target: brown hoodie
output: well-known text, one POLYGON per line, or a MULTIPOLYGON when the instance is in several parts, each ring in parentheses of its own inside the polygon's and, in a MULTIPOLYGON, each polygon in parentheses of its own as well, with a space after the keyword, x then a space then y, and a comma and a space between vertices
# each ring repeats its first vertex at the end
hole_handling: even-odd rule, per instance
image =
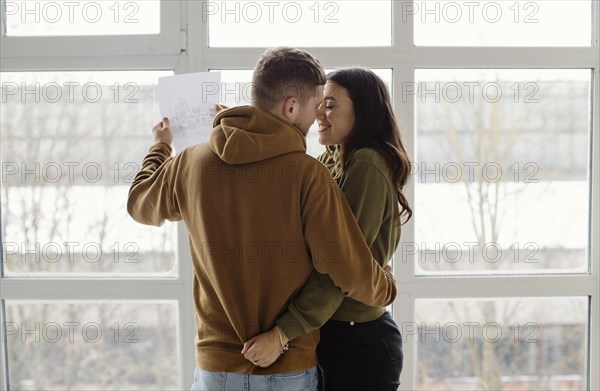
POLYGON ((290 343, 290 349, 268 368, 255 367, 240 354, 244 342, 259 333, 269 330, 307 280, 313 268, 329 276, 345 295, 372 306, 384 306, 394 300, 396 292, 395 281, 372 258, 359 227, 343 194, 323 165, 305 153, 305 139, 299 130, 287 122, 253 105, 226 110, 218 115, 208 143, 190 147, 173 157, 171 147, 162 142, 152 146, 130 190, 128 202, 128 212, 139 223, 161 226, 165 219, 173 221, 183 219, 188 229, 194 272, 194 299, 197 325, 196 360, 199 367, 211 371, 244 372, 262 375, 308 369, 316 364, 315 348, 319 338, 318 330, 299 336, 290 343))

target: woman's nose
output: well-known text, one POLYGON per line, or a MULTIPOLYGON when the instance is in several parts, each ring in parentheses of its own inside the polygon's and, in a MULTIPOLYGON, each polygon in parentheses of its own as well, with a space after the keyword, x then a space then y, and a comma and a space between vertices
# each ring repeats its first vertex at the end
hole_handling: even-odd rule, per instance
POLYGON ((323 102, 318 106, 317 111, 317 119, 321 119, 325 118, 325 103, 323 102))

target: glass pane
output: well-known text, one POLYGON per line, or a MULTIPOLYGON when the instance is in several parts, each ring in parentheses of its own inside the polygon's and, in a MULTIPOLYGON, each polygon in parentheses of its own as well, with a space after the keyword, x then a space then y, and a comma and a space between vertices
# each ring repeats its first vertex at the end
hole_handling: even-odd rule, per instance
POLYGON ((128 0, 94 1, 89 0, 69 1, 35 0, 17 1, 6 0, 5 4, 6 36, 64 36, 119 35, 160 34, 160 0, 128 0))
POLYGON ((293 1, 259 2, 244 0, 232 2, 203 2, 202 19, 209 22, 209 47, 258 47, 281 46, 320 47, 377 46, 391 46, 391 26, 392 26, 391 0, 315 1, 293 1))
MULTIPOLYGON (((229 107, 248 105, 252 103, 251 92, 252 70, 210 70, 221 72, 221 101, 229 107)), ((313 124, 308 133, 306 138, 307 144, 307 154, 317 158, 325 149, 318 141, 317 124, 313 124)), ((387 84, 391 92, 392 80, 392 69, 371 69, 376 74, 387 84)), ((326 73, 333 71, 335 69, 327 68, 326 73)))
POLYGON ((426 0, 412 2, 402 1, 402 16, 404 20, 412 16, 414 23, 414 41, 416 46, 557 46, 592 46, 592 0, 562 0, 540 1, 519 0, 507 1, 469 1, 459 2, 447 0, 426 0))
POLYGON ((6 340, 8 351, 9 389, 28 390, 52 389, 57 390, 155 390, 178 389, 180 372, 177 303, 169 301, 157 302, 44 302, 6 301, 6 340))
POLYGON ((485 300, 469 299, 441 300, 416 300, 416 323, 403 323, 402 331, 405 341, 416 344, 416 389, 423 390, 578 390, 587 389, 588 313, 588 297, 556 298, 528 298, 485 300))
POLYGON ((590 191, 589 175, 591 80, 591 70, 430 69, 416 71, 416 83, 404 85, 403 99, 415 98, 417 151, 413 170, 415 185, 415 243, 405 243, 402 253, 405 261, 415 259, 417 274, 534 273, 588 272, 589 207, 590 191))
POLYGON ((87 72, 5 72, 0 74, 2 85, 2 104, 0 110, 2 169, 2 191, 1 195, 2 227, 6 274, 31 276, 52 274, 85 275, 145 275, 176 276, 175 250, 176 246, 175 224, 167 224, 161 228, 144 226, 133 221, 126 212, 128 190, 153 140, 151 128, 161 118, 153 95, 159 76, 173 75, 171 71, 91 71, 87 72))

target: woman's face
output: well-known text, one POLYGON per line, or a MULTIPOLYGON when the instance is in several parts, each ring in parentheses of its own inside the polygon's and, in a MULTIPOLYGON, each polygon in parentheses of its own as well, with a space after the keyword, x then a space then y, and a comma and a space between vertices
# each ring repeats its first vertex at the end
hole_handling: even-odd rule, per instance
POLYGON ((332 81, 327 80, 324 89, 324 98, 318 109, 317 116, 319 143, 323 145, 335 145, 339 144, 343 146, 354 125, 355 120, 353 103, 348 94, 347 89, 332 81))

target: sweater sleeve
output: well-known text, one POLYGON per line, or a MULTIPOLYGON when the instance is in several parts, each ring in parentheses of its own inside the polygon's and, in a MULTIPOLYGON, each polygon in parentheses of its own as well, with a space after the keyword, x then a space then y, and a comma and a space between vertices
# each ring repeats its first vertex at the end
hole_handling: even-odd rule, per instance
POLYGON ((179 206, 176 182, 178 177, 182 154, 179 154, 175 157, 171 157, 172 147, 164 143, 157 143, 150 148, 148 155, 144 158, 141 169, 137 174, 129 192, 127 207, 128 212, 135 221, 143 224, 161 226, 166 219, 170 221, 177 221, 182 219, 179 206))
POLYGON ((324 325, 335 312, 344 299, 344 296, 340 289, 333 282, 329 276, 313 270, 309 278, 301 290, 291 301, 286 311, 276 321, 277 325, 283 330, 287 337, 291 340, 302 334, 319 328, 324 325))
POLYGON ((391 274, 384 271, 372 257, 369 248, 346 200, 338 186, 333 184, 316 200, 303 211, 304 232, 315 270, 301 291, 291 302, 287 310, 277 321, 278 326, 283 329, 287 336, 292 339, 301 334, 322 326, 335 312, 345 296, 352 298, 371 306, 386 306, 392 302, 396 294, 395 282, 391 274))

